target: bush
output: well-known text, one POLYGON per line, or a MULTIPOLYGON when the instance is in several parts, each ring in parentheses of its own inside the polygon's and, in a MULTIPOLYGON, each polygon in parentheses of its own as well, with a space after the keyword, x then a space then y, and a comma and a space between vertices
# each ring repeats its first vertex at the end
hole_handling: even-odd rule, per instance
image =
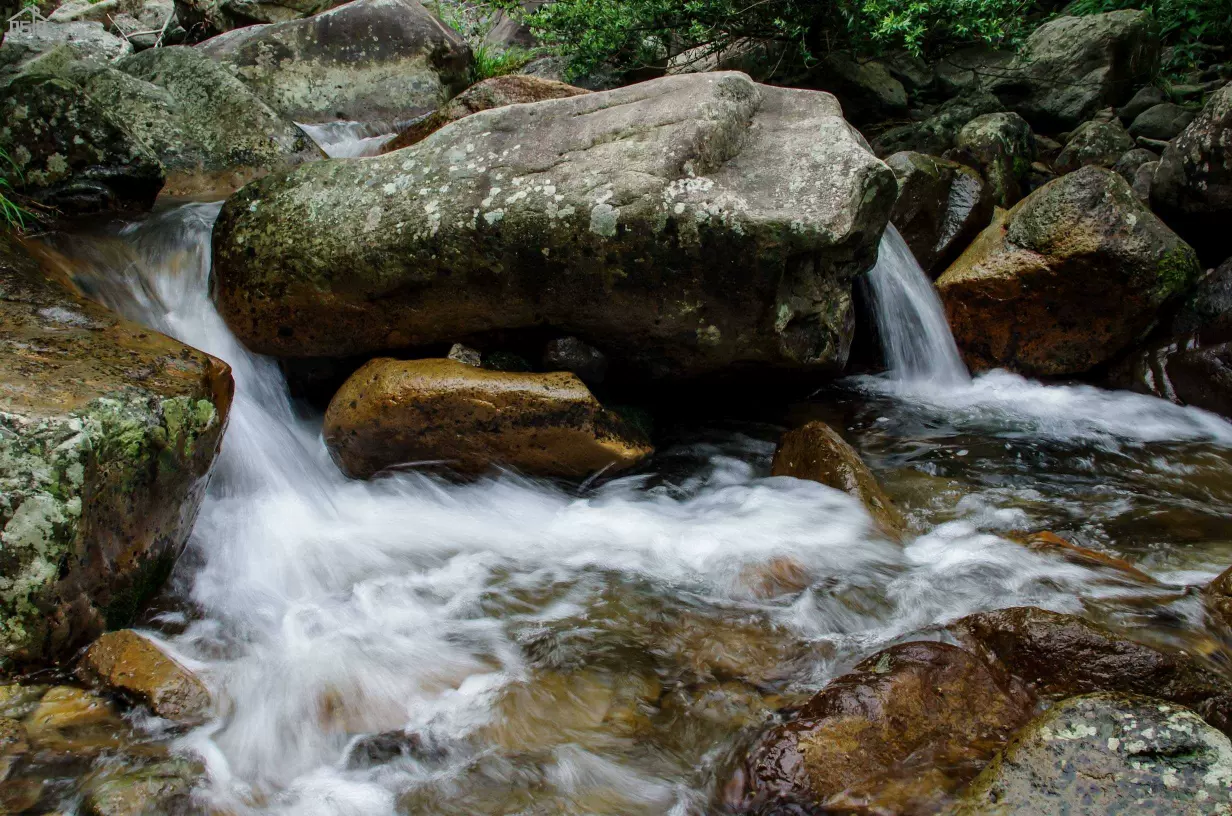
POLYGON ((1087 14, 1126 9, 1150 10, 1158 21, 1164 45, 1172 48, 1171 57, 1164 69, 1173 72, 1186 71, 1202 63, 1205 51, 1216 46, 1225 47, 1232 46, 1232 0, 1078 0, 1069 8, 1072 14, 1087 14))

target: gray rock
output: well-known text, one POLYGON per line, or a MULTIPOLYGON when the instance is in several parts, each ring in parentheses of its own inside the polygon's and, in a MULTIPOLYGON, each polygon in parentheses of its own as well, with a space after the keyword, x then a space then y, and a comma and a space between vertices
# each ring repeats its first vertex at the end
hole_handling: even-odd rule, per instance
POLYGON ((1129 125, 1142 113, 1148 109, 1157 105, 1168 101, 1167 95, 1156 86, 1149 85, 1139 90, 1125 105, 1117 110, 1117 114, 1124 124, 1129 125))
POLYGON ((588 385, 601 384, 606 376, 608 365, 607 359, 601 351, 575 337, 565 337, 552 340, 546 346, 543 357, 543 368, 548 371, 566 371, 571 372, 588 385))
POLYGON ((1097 694, 1065 700, 1024 727, 978 776, 958 804, 946 812, 951 816, 1037 816, 1041 814, 1157 814, 1161 816, 1196 816, 1228 812, 1232 807, 1232 742, 1188 709, 1146 697, 1111 694, 1097 694))
POLYGON ((85 798, 83 812, 85 816, 193 816, 202 810, 193 803, 191 795, 193 787, 204 778, 205 770, 200 764, 186 759, 172 758, 137 768, 127 768, 122 764, 105 765, 83 783, 85 798))
POLYGON ((0 77, 19 73, 33 60, 41 55, 63 46, 71 49, 75 58, 88 60, 101 64, 106 64, 132 53, 134 48, 126 41, 107 32, 100 22, 71 22, 37 26, 29 33, 8 33, 0 47, 0 77))
POLYGON ((1232 254, 1232 231, 1226 227, 1232 222, 1232 83, 1214 94, 1200 114, 1164 151, 1151 191, 1151 204, 1164 220, 1194 245, 1205 262, 1215 265, 1232 254))
POLYGON ((1132 192, 1142 201, 1148 203, 1151 199, 1151 192, 1159 165, 1159 161, 1152 161, 1139 166, 1131 183, 1132 192))
POLYGON ((846 359, 852 329, 851 282, 869 266, 896 195, 894 175, 868 152, 829 94, 756 85, 742 73, 713 73, 664 78, 608 92, 488 110, 460 119, 407 149, 363 161, 316 163, 250 184, 228 201, 215 228, 215 296, 226 321, 251 348, 284 356, 339 356, 450 340, 481 332, 546 324, 622 353, 621 362, 650 377, 704 374, 735 364, 837 371, 846 359))
POLYGON ((415 0, 355 0, 310 18, 237 29, 204 42, 197 48, 229 68, 272 108, 296 122, 406 120, 435 109, 468 86, 472 55, 464 40, 415 0))
POLYGON ((1127 152, 1133 149, 1135 145, 1134 140, 1116 118, 1106 122, 1094 121, 1085 123, 1074 131, 1065 147, 1053 163, 1054 168, 1061 173, 1073 172, 1081 167, 1091 165, 1103 167, 1111 167, 1127 152))
POLYGON ((122 12, 112 17, 112 30, 130 42, 137 52, 160 45, 175 45, 183 43, 188 35, 177 20, 175 7, 171 0, 145 0, 132 13, 122 12))
POLYGON ((899 194, 891 219, 925 272, 935 278, 991 220, 993 209, 991 189, 974 169, 947 160, 912 152, 902 152, 889 157, 886 161, 898 180, 899 194))
POLYGON ((339 0, 174 0, 177 22, 197 40, 235 29, 258 24, 266 24, 306 18, 340 5, 339 0))
POLYGON ((1220 343, 1232 340, 1232 258, 1205 274, 1175 315, 1171 327, 1173 335, 1198 334, 1205 343, 1220 343))
MULTIPOLYGON (((513 48, 534 48, 540 44, 527 24, 501 11, 495 15, 489 30, 482 40, 484 45, 502 50, 513 48)), ((529 15, 545 4, 546 0, 523 0, 519 4, 522 15, 529 15)))
POLYGON ((980 170, 991 185, 993 200, 998 206, 1009 207, 1016 203, 1024 193, 1022 184, 1030 169, 1034 156, 1035 144, 1031 128, 1023 118, 1015 113, 995 113, 978 117, 967 124, 959 133, 954 146, 945 156, 980 170))
POLYGON ((1132 186, 1136 179, 1139 168, 1146 164, 1158 161, 1159 155, 1149 150, 1136 147, 1127 151, 1119 157, 1112 167, 1113 171, 1122 177, 1132 186))
POLYGON ((905 88, 891 73, 885 64, 876 60, 859 60, 849 55, 836 52, 825 57, 810 81, 810 85, 834 94, 842 106, 844 114, 852 121, 857 123, 877 121, 901 116, 906 113, 908 100, 905 88))
POLYGON ((459 362, 475 367, 482 367, 482 354, 477 350, 459 343, 455 343, 451 347, 447 355, 447 359, 453 360, 459 362))
POLYGON ((987 89, 1005 77, 1015 54, 1008 50, 1000 50, 985 46, 973 46, 950 53, 937 62, 935 68, 938 84, 943 91, 950 94, 966 94, 976 90, 987 89))
POLYGON ((939 156, 954 146, 954 142, 962 128, 974 119, 982 115, 1004 111, 1004 105, 991 93, 975 91, 948 101, 940 107, 934 115, 918 123, 900 126, 886 131, 872 140, 873 151, 881 158, 900 152, 910 151, 939 156))
POLYGON ((1195 119, 1195 113, 1174 103, 1162 103, 1148 109, 1134 119, 1128 131, 1131 136, 1146 138, 1167 142, 1179 135, 1195 119))
POLYGON ((1149 12, 1126 10, 1078 17, 1059 17, 1044 24, 1030 36, 1009 68, 1006 77, 994 83, 992 88, 1012 110, 1016 111, 1042 130, 1068 130, 1091 118, 1099 110, 1126 102, 1139 84, 1154 76, 1158 69, 1160 49, 1155 23, 1149 12))

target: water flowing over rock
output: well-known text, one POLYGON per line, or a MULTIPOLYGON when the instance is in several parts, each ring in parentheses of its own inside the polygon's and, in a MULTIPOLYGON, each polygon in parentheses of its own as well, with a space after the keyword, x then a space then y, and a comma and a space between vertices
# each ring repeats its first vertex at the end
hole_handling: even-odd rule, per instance
POLYGON ((1151 204, 1164 220, 1194 246, 1209 264, 1219 263, 1232 254, 1232 233, 1226 228, 1232 216, 1232 83, 1213 95, 1198 116, 1164 151, 1151 188, 1151 204))
POLYGON ((1232 808, 1232 742, 1187 709, 1143 696, 1097 694, 1066 700, 1028 724, 974 781, 958 806, 945 811, 946 816, 1029 816, 1048 813, 1128 813, 1173 816, 1223 813, 1232 808))
POLYGON ((1037 127, 1046 131, 1072 129, 1104 108, 1124 104, 1141 84, 1153 78, 1159 69, 1160 45, 1155 23, 1148 11, 1124 10, 1077 17, 1059 17, 1040 26, 1028 39, 1003 76, 992 83, 992 89, 1003 101, 1037 127))
POLYGON ((250 184, 227 202, 214 231, 216 302, 232 330, 255 351, 288 356, 337 356, 457 340, 483 331, 548 325, 584 337, 618 362, 647 377, 698 375, 739 368, 804 368, 833 373, 846 361, 852 329, 851 281, 869 266, 895 196, 894 175, 868 152, 829 94, 759 86, 740 73, 718 73, 665 78, 608 92, 483 111, 453 123, 417 145, 385 156, 353 162, 316 163, 250 184))
POLYGON ((178 722, 194 724, 204 721, 213 706, 209 693, 201 681, 146 637, 131 629, 105 633, 89 647, 82 658, 77 673, 85 681, 103 686, 114 692, 132 697, 145 704, 158 716, 178 722))
POLYGON ((522 104, 581 95, 590 92, 562 82, 531 76, 509 75, 487 79, 472 86, 439 109, 417 121, 399 133, 382 148, 381 153, 387 153, 418 143, 449 123, 481 111, 513 104, 522 104))
POLYGON ((49 282, 11 237, 0 235, 0 377, 7 387, 0 393, 0 539, 3 543, 5 585, 0 597, 0 658, 13 663, 38 663, 67 654, 108 628, 127 624, 168 572, 188 533, 227 419, 232 387, 229 368, 219 360, 130 322, 49 282))
POLYGON ((1122 352, 1150 328, 1161 306, 1190 288, 1201 272, 1194 252, 1149 211, 1119 175, 1100 168, 1088 167, 1049 183, 996 220, 936 282, 959 346, 972 368, 1007 367, 1037 376, 1082 373, 1122 352))
POLYGON ((992 219, 993 205, 991 189, 975 170, 958 163, 918 153, 902 152, 889 157, 886 161, 898 180, 899 195, 890 219, 927 275, 935 279, 992 219))
POLYGON ((349 378, 333 399, 326 414, 324 433, 329 450, 345 474, 364 479, 387 467, 408 463, 439 462, 463 474, 477 474, 503 464, 533 475, 581 477, 606 469, 619 470, 632 466, 653 452, 646 440, 614 414, 605 410, 575 375, 493 372, 448 359, 401 361, 384 358, 371 361, 349 378))
POLYGON ((196 47, 228 67, 271 107, 296 122, 405 120, 435 109, 466 87, 472 54, 460 36, 440 21, 417 0, 355 0, 307 19, 241 28, 213 38, 196 47))

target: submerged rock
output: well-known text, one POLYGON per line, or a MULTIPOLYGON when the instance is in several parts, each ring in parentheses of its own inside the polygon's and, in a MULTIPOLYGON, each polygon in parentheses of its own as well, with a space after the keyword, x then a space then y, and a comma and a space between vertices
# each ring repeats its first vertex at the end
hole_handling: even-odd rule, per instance
POLYGON ((853 324, 851 282, 870 265, 896 193, 893 174, 869 153, 828 94, 761 86, 737 73, 715 73, 664 78, 611 91, 481 112, 452 123, 413 147, 364 161, 315 163, 250 184, 227 202, 214 229, 214 299, 231 329, 254 351, 291 356, 339 356, 455 340, 487 331, 547 325, 588 338, 638 375, 653 377, 699 375, 739 367, 840 370, 847 357, 853 324))
POLYGON ((82 657, 77 673, 83 680, 135 698, 148 706, 158 716, 179 722, 194 724, 206 719, 212 706, 209 692, 199 679, 147 638, 131 629, 105 633, 92 644, 82 657))
POLYGON ((0 393, 0 540, 3 544, 2 573, 7 578, 0 589, 0 660, 36 664, 70 653, 108 628, 126 625, 165 578, 186 539, 222 435, 233 389, 227 364, 116 315, 48 281, 12 236, 0 234, 0 380, 7 385, 0 393))
POLYGON ((1120 176, 1101 168, 1087 167, 1048 183, 994 222, 938 280, 938 290, 945 305, 955 338, 973 369, 1004 367, 1032 375, 1065 375, 1085 372, 1127 348, 1151 327, 1161 306, 1187 290, 1198 279, 1200 268, 1194 252, 1145 207, 1120 176))
POLYGON ((858 664, 852 672, 833 681, 804 706, 796 719, 776 728, 761 740, 731 788, 742 791, 731 804, 744 809, 739 812, 770 813, 817 812, 917 813, 936 812, 964 782, 974 777, 1014 730, 1031 718, 1033 698, 1008 676, 961 649, 941 643, 917 642, 892 647, 858 664))
POLYGON ((432 113, 418 120, 400 132, 382 147, 381 153, 388 153, 418 143, 449 123, 481 111, 516 104, 523 104, 580 95, 590 92, 562 82, 526 75, 509 75, 487 79, 472 86, 432 113))
POLYGON ((1232 809, 1232 745, 1227 737, 1202 722, 1192 711, 1154 699, 1135 695, 1099 694, 1067 699, 1031 722, 998 754, 964 794, 959 805, 944 812, 949 816, 1036 816, 1040 814, 1102 814, 1125 813, 1173 816, 1225 813, 1232 809))
POLYGON ((1064 696, 1102 691, 1147 694, 1193 709, 1219 730, 1232 733, 1232 685, 1184 652, 1168 653, 1112 633, 1080 618, 1031 607, 1020 607, 970 615, 950 626, 960 639, 1004 665, 1014 676, 1023 679, 1041 694, 1064 696))
POLYGON ((466 87, 472 55, 464 40, 416 0, 355 0, 306 19, 239 28, 200 44, 197 48, 229 68, 272 108, 296 122, 404 120, 435 109, 466 87))
POLYGON ((926 273, 935 278, 991 220, 994 207, 990 188, 975 170, 958 163, 918 153, 902 152, 889 157, 886 162, 897 178, 899 193, 891 220, 926 273))
POLYGON ((815 481, 845 492, 859 499, 882 528, 895 535, 903 530, 905 522, 857 451, 826 423, 819 421, 812 421, 783 435, 774 456, 771 472, 775 476, 788 476, 815 481))
POLYGON ((619 470, 632 466, 653 452, 648 443, 614 414, 607 412, 575 376, 567 373, 537 374, 488 371, 453 360, 399 361, 385 358, 371 361, 349 378, 331 402, 325 418, 324 436, 332 456, 346 474, 364 479, 387 467, 405 463, 439 462, 463 474, 479 474, 496 465, 507 465, 533 475, 581 477, 603 469, 619 470))
POLYGON ((1015 113, 995 113, 978 117, 964 126, 957 136, 954 148, 946 156, 979 169, 988 180, 994 202, 1001 207, 1011 206, 1023 196, 1023 185, 1035 156, 1035 142, 1030 126, 1015 113))
POLYGON ((134 769, 119 766, 105 767, 84 783, 84 816, 193 816, 203 811, 193 803, 191 793, 193 788, 204 775, 204 768, 199 763, 184 759, 173 758, 134 769))

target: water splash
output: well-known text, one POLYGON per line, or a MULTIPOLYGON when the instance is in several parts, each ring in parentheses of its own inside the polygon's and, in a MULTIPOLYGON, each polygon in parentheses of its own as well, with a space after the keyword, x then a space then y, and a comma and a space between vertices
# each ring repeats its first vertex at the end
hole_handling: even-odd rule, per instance
POLYGON ((297 123, 299 127, 331 158, 349 158, 373 156, 378 155, 382 147, 409 123, 405 122, 368 122, 338 121, 318 124, 297 123))

